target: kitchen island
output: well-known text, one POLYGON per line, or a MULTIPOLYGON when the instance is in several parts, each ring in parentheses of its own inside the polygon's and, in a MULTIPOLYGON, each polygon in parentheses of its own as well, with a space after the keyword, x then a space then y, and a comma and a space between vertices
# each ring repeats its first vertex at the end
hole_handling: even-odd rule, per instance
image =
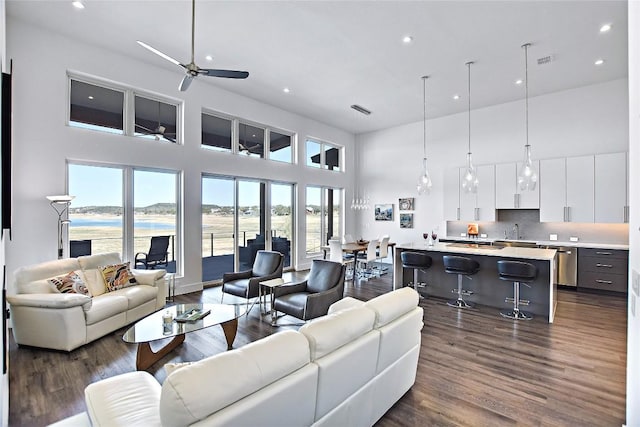
POLYGON ((463 288, 473 292, 472 296, 465 297, 465 300, 479 304, 497 308, 499 310, 512 308, 512 303, 505 302, 505 298, 512 296, 513 287, 511 282, 500 280, 497 269, 497 261, 502 259, 528 262, 539 268, 536 280, 526 286, 521 283, 520 290, 521 299, 530 301, 529 306, 521 306, 522 310, 547 319, 549 323, 553 322, 557 299, 557 287, 554 282, 556 249, 505 247, 460 243, 435 243, 432 247, 423 242, 397 244, 394 256, 394 289, 404 286, 413 279, 412 270, 402 268, 401 253, 405 251, 424 252, 431 256, 433 263, 429 269, 419 273, 419 281, 428 284, 422 291, 428 295, 450 299, 456 299, 452 290, 457 288, 457 275, 445 273, 442 259, 444 255, 466 256, 480 262, 480 271, 471 277, 472 281, 464 277, 463 288))

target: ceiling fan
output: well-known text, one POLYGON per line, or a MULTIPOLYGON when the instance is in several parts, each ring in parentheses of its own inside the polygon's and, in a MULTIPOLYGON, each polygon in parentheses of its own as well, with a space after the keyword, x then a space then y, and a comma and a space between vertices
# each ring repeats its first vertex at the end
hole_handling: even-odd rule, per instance
POLYGON ((204 75, 213 77, 217 77, 241 79, 247 78, 250 74, 246 71, 242 71, 215 69, 207 69, 198 67, 195 63, 194 57, 195 53, 195 46, 194 42, 195 38, 195 0, 192 0, 192 7, 191 58, 191 62, 187 64, 184 64, 143 42, 138 40, 137 43, 157 55, 177 65, 182 67, 187 71, 179 86, 179 91, 186 91, 190 85, 193 79, 199 75, 204 75))
POLYGON ((162 103, 158 102, 158 122, 157 126, 153 130, 140 124, 136 123, 135 124, 136 129, 141 129, 143 134, 148 135, 153 135, 157 141, 163 138, 169 141, 174 143, 176 142, 175 138, 176 134, 175 132, 167 132, 165 126, 161 124, 161 104, 162 103), (172 137, 168 135, 174 135, 172 137))

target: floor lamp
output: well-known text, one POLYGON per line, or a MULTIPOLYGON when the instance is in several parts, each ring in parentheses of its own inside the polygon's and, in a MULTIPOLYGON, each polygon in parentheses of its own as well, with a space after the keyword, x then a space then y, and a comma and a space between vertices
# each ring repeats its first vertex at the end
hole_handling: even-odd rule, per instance
POLYGON ((50 202, 50 204, 55 211, 58 215, 58 259, 63 259, 63 226, 70 223, 71 221, 67 219, 63 219, 63 216, 67 211, 71 202, 76 196, 64 195, 58 195, 54 196, 45 196, 50 202))

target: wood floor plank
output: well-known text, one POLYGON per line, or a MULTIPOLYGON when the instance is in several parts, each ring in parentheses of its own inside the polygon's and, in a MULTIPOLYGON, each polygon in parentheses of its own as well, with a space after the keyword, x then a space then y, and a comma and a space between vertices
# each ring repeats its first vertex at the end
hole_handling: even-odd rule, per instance
MULTIPOLYGON (((428 297, 419 303, 425 309, 424 324, 416 383, 376 424, 382 427, 409 426, 619 426, 624 424, 626 379, 626 298, 622 297, 560 290, 555 322, 550 324, 540 317, 518 322, 502 318, 496 309, 481 306, 474 310, 462 311, 447 306, 444 300, 428 297)), ((10 397, 9 424, 13 426, 43 426, 85 410, 83 389, 90 383, 135 369, 136 346, 122 342, 122 335, 127 328, 123 328, 70 353, 16 346, 11 336, 9 353, 10 397)), ((161 382, 165 379, 164 363, 199 360, 226 350, 226 341, 220 328, 210 328, 187 335, 185 342, 148 370, 161 382)), ((280 330, 298 328, 294 326, 274 328, 261 320, 255 307, 249 315, 240 318, 234 348, 239 347, 280 330)), ((354 283, 346 282, 345 295, 367 300, 391 290, 391 276, 354 283)), ((201 292, 176 297, 179 302, 220 302, 220 288, 209 288, 201 292)), ((295 273, 296 277, 304 277, 304 273, 295 273)), ((296 321, 290 317, 281 321, 296 321)))

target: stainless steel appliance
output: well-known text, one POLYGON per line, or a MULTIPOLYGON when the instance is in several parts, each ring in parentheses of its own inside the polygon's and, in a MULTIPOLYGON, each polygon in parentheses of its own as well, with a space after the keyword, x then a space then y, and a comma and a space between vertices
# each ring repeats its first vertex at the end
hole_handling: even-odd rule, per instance
POLYGON ((555 283, 559 285, 570 286, 577 286, 577 260, 578 250, 574 247, 545 246, 545 248, 557 250, 555 261, 556 263, 556 272, 555 283))

